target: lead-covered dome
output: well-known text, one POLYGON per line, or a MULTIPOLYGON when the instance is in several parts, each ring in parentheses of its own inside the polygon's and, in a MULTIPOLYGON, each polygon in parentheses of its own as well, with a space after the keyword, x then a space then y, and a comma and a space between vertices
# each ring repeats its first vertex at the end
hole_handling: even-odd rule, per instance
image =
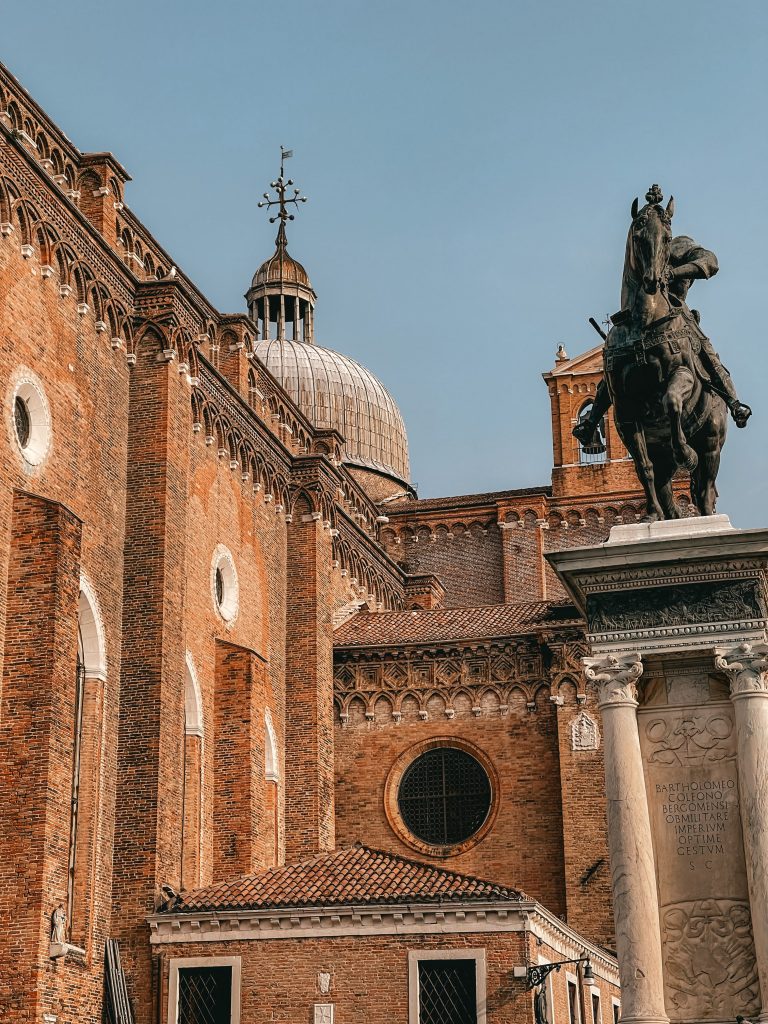
POLYGON ((255 350, 257 356, 277 379, 300 409, 318 429, 336 429, 346 440, 344 462, 392 477, 403 485, 410 485, 410 474, 407 437, 403 420, 395 401, 379 380, 369 371, 351 358, 312 343, 274 338, 260 341, 255 350))
MULTIPOLYGON (((292 180, 285 180, 282 165, 280 177, 270 185, 276 190, 276 199, 266 194, 258 206, 279 207, 279 212, 270 220, 279 222, 274 254, 259 267, 246 294, 250 316, 257 326, 259 340, 254 352, 316 429, 335 429, 345 440, 343 459, 373 500, 382 500, 405 487, 411 491, 407 436, 399 409, 389 393, 375 376, 351 358, 314 344, 314 308, 316 297, 305 268, 287 252, 286 222, 293 219, 288 209, 306 201, 297 188, 288 196, 292 180)), ((281 150, 283 160, 291 153, 281 150)))

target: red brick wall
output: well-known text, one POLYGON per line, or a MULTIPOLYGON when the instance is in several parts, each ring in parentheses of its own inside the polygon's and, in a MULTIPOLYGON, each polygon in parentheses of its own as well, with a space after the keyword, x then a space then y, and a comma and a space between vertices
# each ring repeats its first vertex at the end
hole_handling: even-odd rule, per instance
MULTIPOLYGON (((172 957, 242 956, 242 999, 241 1020, 245 1023, 266 1020, 291 1024, 311 1024, 313 1003, 335 1003, 335 1024, 408 1024, 408 950, 486 948, 488 1024, 521 1024, 532 1021, 532 1001, 523 981, 510 978, 513 965, 524 963, 524 933, 480 934, 467 933, 447 936, 367 936, 360 938, 316 939, 187 944, 162 949, 167 990, 168 960, 172 957), (317 974, 322 971, 331 973, 331 992, 327 995, 320 994, 317 974)), ((165 997, 163 1022, 167 1022, 167 1001, 165 997)))
POLYGON ((388 543, 386 547, 389 555, 410 573, 435 573, 445 588, 444 607, 476 606, 499 603, 505 600, 501 534, 494 520, 484 523, 454 524, 449 528, 439 524, 431 529, 425 527, 415 531, 403 532, 400 544, 388 543))
POLYGON ((563 838, 563 864, 568 924, 579 932, 607 948, 614 947, 614 930, 611 883, 608 852, 602 742, 596 750, 573 750, 572 725, 583 711, 601 726, 594 690, 588 689, 585 703, 577 703, 575 686, 565 682, 557 691, 564 703, 556 708, 558 729, 563 838))
POLYGON ((476 719, 468 708, 458 708, 455 719, 447 720, 437 705, 431 719, 422 723, 405 698, 402 723, 394 725, 390 716, 367 724, 361 707, 352 702, 349 725, 336 727, 336 840, 340 846, 358 842, 420 860, 434 860, 401 841, 388 823, 384 805, 385 783, 390 770, 399 756, 422 741, 436 737, 467 739, 477 746, 493 764, 500 782, 497 816, 491 830, 479 844, 461 854, 437 862, 449 869, 519 888, 557 914, 566 913, 557 718, 547 690, 539 690, 535 711, 528 711, 523 695, 516 697, 506 716, 492 708, 476 719))
POLYGON ((268 832, 267 809, 264 804, 265 746, 264 708, 265 704, 264 664, 254 653, 236 646, 219 642, 217 646, 214 749, 214 827, 213 832, 214 864, 213 877, 215 881, 231 879, 266 866, 273 841, 268 832))
MULTIPOLYGON (((22 259, 18 231, 0 239, 0 368, 3 414, 0 429, 0 663, 7 654, 6 622, 14 488, 34 493, 47 501, 64 503, 82 522, 80 564, 95 592, 103 625, 107 664, 107 681, 87 683, 79 838, 77 892, 73 939, 85 946, 86 956, 78 962, 44 960, 40 984, 45 984, 47 1009, 60 1014, 59 1020, 98 1021, 101 1013, 103 944, 111 929, 111 886, 116 769, 115 760, 121 653, 122 585, 126 473, 126 422, 129 372, 124 352, 113 352, 107 336, 95 332, 93 314, 77 315, 74 296, 60 297, 57 277, 42 278, 38 254, 22 259), (21 367, 31 367, 43 386, 51 412, 52 443, 46 461, 38 467, 25 466, 14 439, 11 415, 12 380, 21 367), (99 751, 99 740, 108 738, 99 751)), ((59 897, 59 885, 47 884, 44 890, 27 892, 25 899, 50 913, 59 897)), ((77 656, 75 635, 59 654, 63 659, 77 656)), ((18 986, 18 977, 0 967, 0 979, 10 978, 10 986, 18 986)), ((0 807, 0 832, 13 835, 0 807)), ((70 744, 73 733, 62 720, 62 734, 70 744)), ((30 658, 37 654, 37 642, 25 651, 30 658)), ((71 770, 60 779, 71 787, 71 770)), ((57 691, 49 694, 54 702, 65 697, 57 691)), ((77 587, 72 614, 77 615, 77 587)))

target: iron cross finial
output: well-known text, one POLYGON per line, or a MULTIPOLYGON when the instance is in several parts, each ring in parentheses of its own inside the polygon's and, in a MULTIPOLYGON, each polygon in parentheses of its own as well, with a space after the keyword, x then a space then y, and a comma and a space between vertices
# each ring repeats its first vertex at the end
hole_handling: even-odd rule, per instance
POLYGON ((275 223, 278 219, 281 224, 281 234, 284 234, 286 221, 294 219, 294 214, 288 212, 288 206, 292 204, 296 205, 307 202, 307 197, 301 196, 299 188, 293 188, 293 196, 287 196, 287 192, 294 183, 292 179, 285 179, 284 172, 284 160, 293 157, 293 151, 284 149, 281 145, 280 175, 277 180, 270 183, 270 188, 274 189, 277 197, 271 198, 268 192, 264 192, 262 200, 258 202, 258 208, 264 208, 269 209, 276 205, 279 209, 275 216, 270 217, 270 223, 275 223))

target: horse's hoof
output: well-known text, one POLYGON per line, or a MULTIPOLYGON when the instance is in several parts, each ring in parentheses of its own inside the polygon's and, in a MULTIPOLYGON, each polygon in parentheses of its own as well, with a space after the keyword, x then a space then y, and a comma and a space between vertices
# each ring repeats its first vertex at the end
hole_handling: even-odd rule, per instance
POLYGON ((698 457, 695 451, 689 445, 683 445, 677 455, 677 462, 680 467, 691 473, 695 471, 698 465, 698 457))

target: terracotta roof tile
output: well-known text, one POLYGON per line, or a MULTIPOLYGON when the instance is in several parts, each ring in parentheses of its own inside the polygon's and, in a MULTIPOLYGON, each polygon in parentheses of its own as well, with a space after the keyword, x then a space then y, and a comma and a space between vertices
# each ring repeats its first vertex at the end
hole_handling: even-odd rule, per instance
POLYGON ((448 509, 479 505, 491 504, 513 498, 532 496, 549 496, 553 493, 551 485, 542 485, 537 487, 522 488, 495 492, 487 492, 474 494, 418 499, 402 499, 395 501, 381 503, 381 507, 387 516, 422 512, 434 509, 448 509))
POLYGON ((475 608, 461 608, 388 612, 374 612, 362 611, 342 624, 334 633, 334 647, 339 648, 361 646, 379 646, 495 638, 519 635, 534 631, 541 626, 582 625, 576 609, 572 604, 541 601, 525 603, 494 605, 475 608))
POLYGON ((232 881, 182 893, 167 911, 175 913, 222 910, 290 908, 312 906, 381 904, 385 905, 414 902, 442 902, 455 899, 466 901, 520 901, 528 898, 517 890, 472 877, 440 869, 395 855, 357 845, 318 855, 299 863, 270 869, 232 881))

